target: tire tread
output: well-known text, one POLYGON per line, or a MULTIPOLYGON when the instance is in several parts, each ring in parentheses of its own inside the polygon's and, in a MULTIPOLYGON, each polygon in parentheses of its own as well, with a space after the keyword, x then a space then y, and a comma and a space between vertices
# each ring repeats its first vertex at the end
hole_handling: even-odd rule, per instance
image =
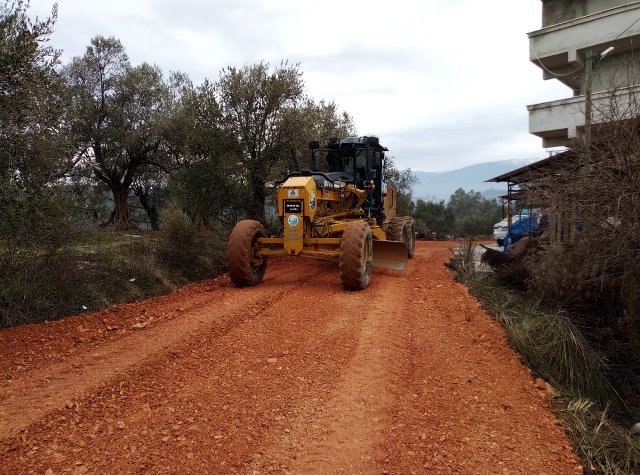
POLYGON ((343 234, 340 246, 340 258, 339 262, 340 274, 340 280, 343 287, 348 290, 361 290, 367 287, 369 284, 371 272, 372 249, 372 237, 370 228, 368 223, 364 221, 353 221, 348 224, 343 234), (369 251, 369 257, 368 262, 362 265, 363 254, 365 251, 366 241, 368 241, 369 251))
POLYGON ((252 266, 250 257, 251 251, 251 247, 256 237, 263 237, 267 235, 263 226, 260 222, 252 220, 244 220, 238 222, 234 227, 228 239, 227 254, 227 265, 230 278, 233 284, 238 287, 251 286, 255 285, 261 282, 267 265, 267 258, 263 259, 263 263, 259 266, 252 266))

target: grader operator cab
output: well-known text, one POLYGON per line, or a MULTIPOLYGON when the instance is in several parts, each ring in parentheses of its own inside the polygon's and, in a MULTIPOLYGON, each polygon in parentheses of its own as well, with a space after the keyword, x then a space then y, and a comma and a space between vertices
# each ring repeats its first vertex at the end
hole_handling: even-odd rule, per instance
POLYGON ((349 137, 342 140, 332 139, 322 148, 319 142, 311 142, 311 169, 288 174, 279 184, 277 196, 277 209, 283 225, 282 236, 269 237, 261 223, 253 220, 244 220, 237 223, 228 238, 227 261, 230 278, 236 286, 256 285, 262 280, 267 264, 267 259, 272 256, 301 255, 323 259, 339 260, 340 280, 343 288, 350 290, 364 290, 369 284, 372 266, 402 270, 408 258, 413 257, 415 244, 415 224, 411 217, 396 216, 396 190, 385 179, 385 153, 388 149, 382 146, 376 137, 349 137))

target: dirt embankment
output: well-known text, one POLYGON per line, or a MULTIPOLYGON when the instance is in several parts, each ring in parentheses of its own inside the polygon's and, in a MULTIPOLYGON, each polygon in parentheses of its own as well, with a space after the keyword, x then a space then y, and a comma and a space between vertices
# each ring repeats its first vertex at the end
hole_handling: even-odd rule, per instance
POLYGON ((192 285, 170 295, 50 323, 0 331, 0 473, 447 473, 577 473, 581 470, 558 421, 549 410, 545 394, 534 386, 528 371, 509 348, 501 330, 481 310, 463 286, 456 284, 443 266, 452 243, 418 243, 416 255, 403 272, 375 271, 369 288, 361 292, 345 292, 339 289, 337 265, 302 258, 271 263, 261 286, 236 290, 225 277, 192 285))

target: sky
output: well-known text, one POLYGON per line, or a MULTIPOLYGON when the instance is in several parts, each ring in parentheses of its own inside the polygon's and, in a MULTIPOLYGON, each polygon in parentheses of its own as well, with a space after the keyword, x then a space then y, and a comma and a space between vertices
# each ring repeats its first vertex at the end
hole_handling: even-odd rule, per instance
MULTIPOLYGON (((284 60, 300 64, 307 94, 317 100, 333 101, 352 116, 359 135, 377 135, 389 150, 398 167, 424 171, 447 171, 478 163, 514 159, 541 159, 548 156, 540 139, 529 134, 526 105, 569 97, 572 92, 557 81, 543 81, 541 70, 529 61, 527 32, 541 28, 541 2, 537 0, 331 0, 315 1, 293 0, 58 0, 58 20, 50 45, 62 51, 62 62, 83 55, 91 38, 99 34, 118 38, 122 42, 133 65, 146 62, 158 65, 167 76, 172 71, 183 71, 199 84, 205 77, 215 81, 223 68, 267 61, 274 67, 284 60)), ((50 14, 53 0, 31 0, 30 15, 43 17, 50 14)))

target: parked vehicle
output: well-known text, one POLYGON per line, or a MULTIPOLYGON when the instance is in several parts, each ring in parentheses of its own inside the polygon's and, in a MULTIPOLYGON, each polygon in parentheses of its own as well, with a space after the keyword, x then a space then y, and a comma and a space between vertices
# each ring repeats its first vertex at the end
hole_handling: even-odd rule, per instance
POLYGON ((538 210, 534 210, 530 213, 528 209, 521 209, 518 214, 514 214, 511 218, 511 227, 508 226, 508 217, 493 226, 493 236, 498 244, 498 246, 504 246, 504 252, 507 252, 509 245, 514 244, 524 237, 533 235, 537 233, 540 226, 540 214, 538 210))
POLYGON ((504 252, 507 252, 509 244, 514 244, 524 237, 529 235, 533 235, 537 233, 539 228, 539 216, 536 212, 530 215, 522 215, 518 217, 518 219, 513 221, 503 238, 497 239, 498 245, 504 246, 504 252))
MULTIPOLYGON (((494 225, 493 236, 496 241, 503 240, 509 229, 508 218, 507 216, 501 221, 494 225)), ((530 214, 528 209, 521 209, 519 213, 512 215, 512 225, 519 221, 520 217, 526 217, 530 214)), ((499 246, 503 243, 498 242, 499 246)))
MULTIPOLYGON (((503 220, 495 224, 493 230, 493 236, 496 241, 502 240, 507 232, 509 227, 508 222, 508 218, 504 218, 503 220)), ((520 219, 517 216, 512 218, 514 221, 520 219)))

